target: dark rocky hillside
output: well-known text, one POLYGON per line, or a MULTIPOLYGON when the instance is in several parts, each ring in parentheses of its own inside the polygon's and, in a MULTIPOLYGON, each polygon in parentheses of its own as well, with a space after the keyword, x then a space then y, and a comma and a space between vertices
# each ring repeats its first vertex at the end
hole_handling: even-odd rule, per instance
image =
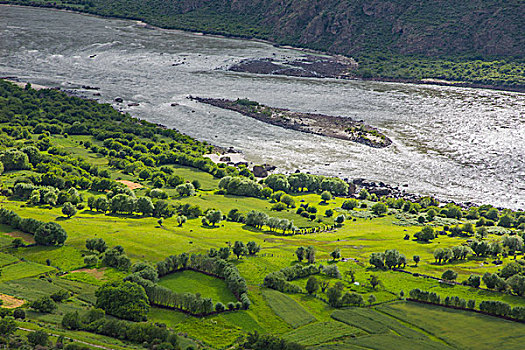
POLYGON ((134 0, 92 0, 84 2, 110 14, 136 16, 147 19, 160 25, 187 28, 198 30, 261 37, 280 43, 304 46, 343 54, 352 55, 365 51, 388 51, 401 54, 441 55, 462 54, 475 54, 495 56, 525 56, 525 2, 518 0, 473 0, 465 1, 443 0, 345 0, 169 0, 165 1, 153 0, 142 1, 134 0))

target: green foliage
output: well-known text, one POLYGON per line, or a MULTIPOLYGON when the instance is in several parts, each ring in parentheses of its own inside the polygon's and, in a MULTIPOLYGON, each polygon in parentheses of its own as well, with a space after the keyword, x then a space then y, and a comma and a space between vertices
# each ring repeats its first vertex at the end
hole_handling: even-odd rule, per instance
POLYGON ((34 301, 30 304, 30 307, 41 313, 50 313, 54 312, 57 308, 57 306, 53 300, 49 297, 43 297, 39 299, 34 301))
POLYGON ((147 313, 149 309, 148 299, 143 287, 131 282, 113 282, 105 284, 97 290, 95 294, 97 298, 96 307, 105 310, 106 313, 124 319, 136 321, 145 321, 147 318, 147 313))

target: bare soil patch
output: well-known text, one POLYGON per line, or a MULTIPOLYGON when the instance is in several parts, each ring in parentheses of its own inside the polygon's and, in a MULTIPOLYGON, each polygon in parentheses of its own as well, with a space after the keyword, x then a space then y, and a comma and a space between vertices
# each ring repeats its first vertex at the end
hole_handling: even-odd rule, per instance
POLYGON ((31 235, 30 234, 19 231, 11 231, 13 232, 9 232, 3 233, 6 235, 15 238, 20 238, 27 244, 34 244, 35 242, 34 237, 31 235))
POLYGON ((106 269, 107 268, 95 269, 96 268, 91 269, 83 268, 84 269, 80 269, 72 271, 69 273, 82 272, 83 272, 93 276, 93 277, 100 280, 104 278, 104 273, 106 269))
POLYGON ((131 181, 123 180, 117 180, 117 182, 119 182, 125 185, 130 189, 132 190, 142 188, 143 186, 141 184, 132 182, 131 181))
POLYGON ((23 305, 27 301, 20 299, 16 298, 12 296, 4 294, 0 294, 0 298, 3 302, 2 307, 5 308, 10 309, 19 307, 23 305))

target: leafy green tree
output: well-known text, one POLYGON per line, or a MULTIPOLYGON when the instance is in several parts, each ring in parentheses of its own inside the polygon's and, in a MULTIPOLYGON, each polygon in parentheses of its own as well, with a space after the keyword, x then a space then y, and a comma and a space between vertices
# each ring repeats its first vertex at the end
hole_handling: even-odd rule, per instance
POLYGON ((335 307, 339 307, 341 304, 341 299, 342 293, 341 289, 338 288, 334 286, 334 287, 329 288, 326 292, 326 294, 328 298, 328 302, 330 306, 335 307))
POLYGON ((480 276, 476 275, 470 275, 468 279, 462 283, 465 285, 470 286, 476 288, 477 288, 480 286, 481 280, 480 276))
POLYGON ((137 199, 136 206, 136 210, 144 215, 151 215, 155 209, 153 203, 150 198, 146 197, 140 197, 137 199))
POLYGON ((449 269, 445 271, 444 271, 442 275, 442 279, 448 281, 452 281, 456 279, 458 275, 455 271, 449 269))
POLYGON ((96 307, 105 310, 106 313, 117 317, 133 321, 146 321, 149 308, 148 298, 143 287, 135 283, 117 281, 104 284, 100 288, 96 290, 95 295, 97 298, 96 307))
POLYGON ((401 254, 395 249, 385 250, 384 259, 385 265, 390 269, 399 265, 400 264, 400 260, 401 254))
POLYGON ((29 170, 31 167, 28 156, 25 153, 15 149, 8 149, 0 154, 0 161, 3 165, 4 171, 21 170, 29 170))
POLYGON ((93 238, 91 239, 87 239, 86 242, 86 248, 91 251, 96 251, 100 253, 104 253, 107 249, 107 245, 105 241, 101 238, 93 238))
POLYGON ((0 335, 7 337, 8 337, 13 334, 14 334, 17 329, 18 328, 14 318, 9 316, 6 316, 1 319, 0 320, 0 335))
POLYGON ((305 250, 305 257, 307 260, 309 264, 311 264, 315 263, 315 255, 316 251, 314 247, 312 246, 308 246, 305 250))
POLYGON ((179 227, 182 227, 185 222, 187 221, 187 217, 183 215, 178 215, 176 219, 179 227))
POLYGON ((91 266, 89 267, 96 266, 98 262, 98 257, 95 255, 88 255, 84 257, 84 264, 87 266, 91 266))
POLYGON ((251 255, 255 255, 260 251, 261 247, 257 243, 253 241, 249 241, 246 246, 248 251, 248 254, 251 255))
POLYGON ((321 194, 321 198, 322 202, 326 203, 327 202, 331 200, 332 200, 332 194, 328 191, 323 191, 321 194))
POLYGON ((340 247, 339 249, 338 247, 334 249, 330 254, 330 255, 334 261, 341 258, 340 247))
POLYGON ((285 204, 288 208, 294 208, 295 206, 295 202, 292 196, 286 194, 282 196, 281 195, 280 202, 281 202, 285 204))
POLYGON ((67 238, 67 234, 65 230, 58 224, 53 222, 51 222, 40 225, 36 231, 34 237, 36 243, 40 245, 61 245, 65 242, 67 238))
POLYGON ((413 258, 414 263, 415 262, 417 268, 419 261, 420 263, 420 256, 418 255, 414 255, 413 258))
POLYGON ((309 294, 314 294, 318 291, 319 287, 320 287, 319 282, 316 277, 312 276, 310 276, 306 284, 306 290, 308 293, 309 294))
POLYGON ((214 226, 222 220, 223 216, 222 212, 219 210, 210 210, 206 215, 206 219, 214 226))
POLYGON ((305 257, 305 248, 301 246, 296 249, 295 253, 299 262, 303 262, 302 261, 305 257))
POLYGON ((247 253, 247 249, 243 242, 239 241, 235 241, 234 247, 233 248, 233 252, 237 257, 237 259, 241 258, 239 257, 246 254, 247 253))
POLYGON ((434 239, 435 237, 434 229, 430 226, 424 226, 422 230, 414 234, 414 238, 415 236, 418 241, 428 242, 434 239))
POLYGON ((369 259, 369 263, 375 267, 381 269, 385 267, 385 263, 384 262, 385 258, 385 254, 380 252, 378 253, 373 253, 371 254, 369 259))
POLYGON ((371 294, 370 294, 367 300, 370 306, 374 303, 375 303, 377 299, 376 299, 375 295, 371 294))
POLYGON ((64 328, 70 330, 76 330, 81 329, 82 325, 78 311, 74 311, 76 312, 69 312, 64 315, 61 323, 64 328))
POLYGON ((39 330, 32 332, 28 333, 27 338, 29 343, 35 347, 39 345, 40 346, 47 346, 49 343, 49 335, 45 332, 41 330, 39 330))
POLYGON ((54 312, 57 308, 57 306, 53 300, 48 296, 46 296, 31 302, 30 307, 41 313, 50 313, 54 312))
POLYGON ((358 198, 362 200, 368 199, 370 196, 367 190, 363 188, 359 193, 358 198))
POLYGON ((221 259, 226 260, 229 258, 230 254, 230 248, 228 247, 223 247, 219 249, 218 254, 218 255, 221 259))
POLYGON ((525 295, 525 276, 516 274, 511 277, 506 281, 511 289, 516 295, 521 296, 525 295))
POLYGON ((372 213, 379 216, 386 214, 388 211, 387 207, 384 203, 380 202, 374 204, 371 208, 372 213))
POLYGON ((194 196, 195 194, 195 190, 194 186, 190 183, 186 183, 179 185, 176 188, 177 193, 178 191, 179 196, 184 197, 194 196))
POLYGON ((371 275, 370 278, 370 284, 375 291, 376 287, 380 285, 381 283, 381 282, 377 276, 378 275, 371 275))
POLYGON ((348 199, 350 200, 345 200, 342 205, 342 209, 347 210, 352 210, 358 206, 358 201, 355 199, 348 199))
POLYGON ((340 226, 344 223, 345 219, 346 219, 344 214, 341 214, 337 216, 334 221, 336 221, 334 222, 340 226))
POLYGON ((75 215, 76 215, 77 211, 76 207, 70 202, 66 202, 63 207, 62 209, 62 213, 68 217, 69 218, 70 218, 75 215))

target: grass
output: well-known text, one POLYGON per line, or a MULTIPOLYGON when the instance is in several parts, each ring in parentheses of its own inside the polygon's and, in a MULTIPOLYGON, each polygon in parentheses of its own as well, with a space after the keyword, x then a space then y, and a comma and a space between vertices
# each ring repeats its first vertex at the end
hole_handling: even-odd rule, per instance
POLYGON ((14 264, 9 265, 2 268, 2 273, 0 277, 0 282, 4 282, 17 279, 35 276, 49 272, 53 271, 54 268, 31 262, 19 262, 14 264))
POLYGON ((47 265, 47 259, 50 259, 50 265, 65 271, 76 269, 84 266, 83 258, 81 252, 73 247, 69 246, 63 246, 59 247, 51 246, 32 246, 32 247, 13 249, 12 252, 16 256, 42 264, 47 265))
POLYGON ((476 313, 465 311, 444 308, 436 306, 419 304, 410 302, 386 305, 378 307, 379 310, 421 328, 437 337, 458 348, 465 349, 521 349, 525 340, 525 324, 509 321, 476 313))
POLYGON ((292 327, 295 328, 302 326, 315 321, 316 319, 294 300, 285 294, 272 290, 265 290, 263 294, 272 310, 287 323, 292 327))
POLYGON ((221 301, 224 304, 237 301, 235 297, 227 287, 226 282, 220 279, 197 272, 188 270, 170 274, 161 278, 158 284, 179 293, 200 293, 202 297, 211 298, 214 303, 221 301))
POLYGON ((365 334, 363 331, 357 328, 346 325, 340 322, 330 321, 331 322, 326 322, 310 324, 295 330, 284 335, 283 338, 289 341, 295 342, 307 346, 312 346, 334 341, 349 337, 353 337, 365 334))

